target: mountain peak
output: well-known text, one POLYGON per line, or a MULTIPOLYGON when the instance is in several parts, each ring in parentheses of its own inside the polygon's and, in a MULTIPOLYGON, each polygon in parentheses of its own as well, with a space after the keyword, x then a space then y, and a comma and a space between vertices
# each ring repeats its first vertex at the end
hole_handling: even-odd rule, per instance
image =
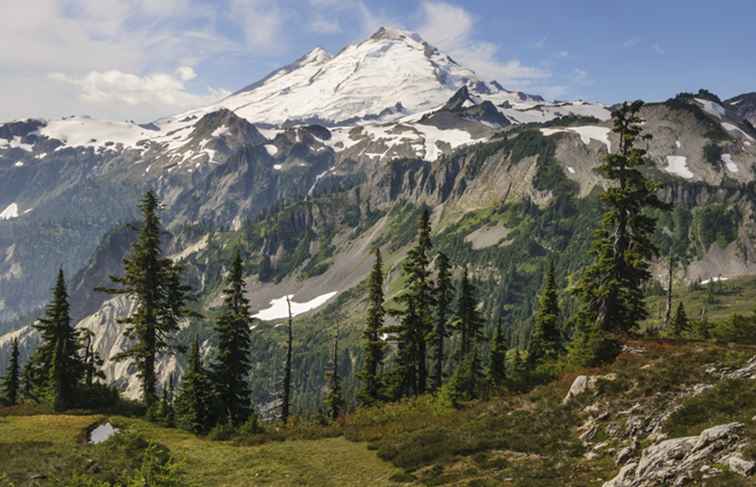
POLYGON ((308 63, 321 63, 326 62, 332 59, 332 55, 326 50, 320 47, 316 47, 303 57, 302 57, 300 62, 301 64, 308 63))
POLYGON ((419 43, 425 43, 425 41, 416 33, 392 27, 382 26, 375 33, 370 36, 370 39, 377 40, 405 40, 410 39, 419 43))

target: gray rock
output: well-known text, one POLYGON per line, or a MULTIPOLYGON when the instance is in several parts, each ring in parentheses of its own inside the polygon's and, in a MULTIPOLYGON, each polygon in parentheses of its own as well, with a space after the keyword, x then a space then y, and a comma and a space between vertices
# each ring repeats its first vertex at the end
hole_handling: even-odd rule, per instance
MULTIPOLYGON (((604 483, 604 487, 649 487, 661 485, 687 485, 704 465, 721 462, 725 458, 731 456, 738 443, 740 430, 744 427, 741 423, 730 423, 709 428, 697 436, 669 439, 652 445, 644 449, 638 462, 627 463, 616 477, 604 483)), ((738 464, 747 470, 748 465, 738 464)))
POLYGON ((747 460, 742 457, 740 453, 735 453, 724 459, 723 463, 728 466, 730 470, 742 476, 747 477, 751 476, 756 470, 756 462, 747 460))

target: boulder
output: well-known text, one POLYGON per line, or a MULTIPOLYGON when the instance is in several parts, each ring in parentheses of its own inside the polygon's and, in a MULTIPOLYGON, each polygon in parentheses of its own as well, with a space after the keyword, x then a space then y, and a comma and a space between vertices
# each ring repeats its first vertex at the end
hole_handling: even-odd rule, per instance
POLYGON ((703 466, 721 462, 726 459, 745 471, 749 471, 750 466, 731 459, 739 439, 739 433, 744 426, 740 423, 729 423, 707 429, 697 436, 669 439, 649 446, 643 450, 639 461, 626 464, 613 479, 604 483, 604 487, 649 487, 661 485, 687 485, 701 470, 703 466))
POLYGON ((596 385, 599 380, 605 380, 612 381, 616 380, 617 375, 613 373, 601 376, 589 376, 581 375, 575 378, 568 392, 561 403, 566 404, 576 397, 583 394, 588 391, 595 389, 596 385))
POLYGON ((744 459, 740 453, 735 453, 723 460, 723 463, 728 466, 730 470, 744 477, 750 477, 756 470, 756 462, 744 459))

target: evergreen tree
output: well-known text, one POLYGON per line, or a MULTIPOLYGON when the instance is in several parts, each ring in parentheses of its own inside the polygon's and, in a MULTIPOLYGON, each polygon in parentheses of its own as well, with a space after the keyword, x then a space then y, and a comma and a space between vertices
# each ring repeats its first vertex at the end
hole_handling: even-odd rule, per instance
POLYGON ((95 378, 105 380, 105 374, 101 371, 104 361, 94 349, 94 334, 91 330, 83 328, 79 330, 80 347, 83 352, 82 363, 84 370, 84 384, 91 387, 95 378))
POLYGON ((359 393, 359 399, 362 404, 368 405, 373 404, 380 399, 381 383, 379 372, 383 362, 385 346, 381 336, 383 331, 385 312, 384 307, 383 278, 382 259, 380 249, 376 248, 374 265, 369 278, 367 325, 363 334, 365 357, 364 369, 361 374, 362 387, 359 393))
POLYGON ((646 151, 638 147, 639 139, 646 140, 651 136, 641 136, 643 122, 638 114, 644 102, 625 103, 612 113, 614 125, 613 131, 619 138, 618 150, 608 155, 597 171, 611 183, 599 196, 606 210, 594 235, 591 253, 594 261, 581 274, 576 290, 581 306, 579 312, 575 344, 570 347, 573 359, 584 365, 591 365, 614 356, 620 348, 614 336, 632 331, 648 315, 644 302, 643 285, 650 277, 649 262, 658 252, 652 240, 656 221, 646 210, 650 208, 664 209, 668 207, 655 195, 658 185, 644 176, 643 170, 650 164, 646 157, 646 151), (580 350, 578 345, 588 347, 580 350))
POLYGON ((496 331, 491 345, 488 372, 488 379, 491 385, 495 387, 501 387, 506 382, 506 356, 508 347, 506 337, 503 328, 502 317, 498 322, 496 331))
POLYGON ((457 305, 457 326, 461 335, 461 360, 464 360, 482 337, 482 333, 483 321, 477 308, 478 302, 475 287, 470 281, 468 274, 467 268, 465 268, 462 275, 459 286, 459 295, 457 305))
POLYGON ((445 388, 451 403, 456 406, 461 401, 468 401, 478 399, 483 377, 477 346, 474 346, 455 370, 445 388))
POLYGON ((283 423, 287 423, 290 413, 291 379, 292 370, 293 338, 293 319, 291 311, 291 303, 288 294, 286 298, 288 310, 288 320, 286 354, 282 396, 281 415, 281 419, 283 423))
POLYGON ((425 393, 427 382, 427 338, 432 329, 433 290, 430 282, 429 255, 432 248, 430 222, 430 213, 426 207, 422 213, 418 228, 418 238, 414 247, 409 251, 402 268, 406 279, 406 286, 403 294, 398 297, 397 301, 404 305, 404 309, 398 313, 400 320, 399 326, 386 329, 396 334, 391 338, 398 343, 397 372, 393 377, 398 383, 390 384, 398 397, 425 393))
POLYGON ((249 357, 251 346, 250 317, 249 302, 246 296, 246 284, 243 278, 243 269, 241 255, 237 249, 227 280, 227 286, 224 292, 224 301, 222 310, 215 327, 215 331, 218 338, 217 359, 212 368, 212 375, 218 396, 223 405, 228 416, 227 420, 236 425, 243 423, 250 413, 250 391, 247 378, 250 371, 250 361, 249 357))
POLYGON ((41 343, 33 355, 32 364, 30 371, 33 384, 43 390, 50 399, 55 410, 63 410, 71 406, 75 398, 76 389, 83 373, 83 367, 78 354, 77 335, 70 322, 70 309, 64 274, 61 268, 58 274, 51 301, 46 309, 45 316, 32 326, 40 333, 41 343))
POLYGON ((339 356, 338 344, 339 346, 339 331, 337 327, 333 349, 333 353, 326 380, 328 389, 325 402, 330 419, 335 420, 344 413, 345 403, 343 398, 338 366, 339 356))
POLYGON ((440 252, 436 261, 437 277, 437 284, 435 290, 435 327, 433 333, 434 346, 433 363, 432 389, 435 391, 441 387, 443 380, 444 350, 444 344, 445 340, 449 335, 447 328, 447 322, 449 318, 452 296, 452 287, 449 258, 444 254, 440 252))
POLYGON ((9 364, 2 382, 2 387, 5 399, 9 405, 17 405, 20 389, 20 375, 19 356, 18 339, 13 339, 11 345, 12 345, 9 364))
POLYGON ((684 332, 690 331, 691 327, 685 311, 683 303, 679 301, 676 311, 672 325, 672 333, 674 337, 680 338, 684 332))
POLYGON ((190 299, 189 288, 181 284, 181 266, 162 256, 160 237, 161 227, 158 212, 159 205, 156 195, 151 191, 146 193, 140 204, 143 215, 143 223, 136 241, 128 254, 124 259, 124 276, 111 279, 122 287, 115 289, 99 289, 110 294, 121 294, 127 296, 136 302, 136 308, 132 315, 118 321, 127 325, 124 334, 128 339, 129 348, 115 357, 116 360, 133 359, 136 363, 139 377, 142 382, 142 393, 143 399, 148 408, 156 402, 156 365, 157 355, 172 350, 171 342, 174 335, 179 330, 178 321, 193 314, 185 307, 190 299))
POLYGON ((196 337, 192 345, 189 363, 180 385, 179 390, 173 405, 175 413, 176 423, 180 428, 202 435, 208 431, 211 419, 211 384, 206 371, 202 365, 199 350, 199 339, 196 337))
POLYGON ((539 295, 535 310, 528 351, 528 362, 531 367, 546 359, 553 359, 562 352, 562 340, 559 322, 560 312, 553 263, 549 261, 543 286, 539 295))

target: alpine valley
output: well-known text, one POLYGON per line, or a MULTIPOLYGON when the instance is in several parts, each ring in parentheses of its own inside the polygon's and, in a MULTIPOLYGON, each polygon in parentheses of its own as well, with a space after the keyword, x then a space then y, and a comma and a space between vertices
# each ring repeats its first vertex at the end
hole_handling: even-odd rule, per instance
MULTIPOLYGON (((48 301, 54 273, 60 266, 69 278, 71 315, 76 328, 92 331, 94 349, 104 360, 105 380, 130 399, 142 393, 134 362, 113 360, 127 346, 122 319, 134 309, 129 298, 94 291, 121 273, 123 259, 136 238, 140 214, 137 204, 146 190, 154 190, 162 205, 163 247, 174 261, 183 262, 202 317, 184 319, 178 337, 185 346, 199 335, 201 356, 210 356, 216 344, 211 322, 223 301, 224 276, 237 248, 241 249, 244 277, 253 314, 251 389, 256 408, 264 414, 275 406, 285 358, 287 296, 291 297, 294 318, 293 411, 304 416, 319 412, 334 333, 339 330, 342 351, 339 362, 347 404, 356 403, 357 372, 363 368, 362 333, 367 316, 368 280, 376 247, 384 254, 386 308, 397 308, 403 282, 402 265, 415 239, 417 225, 425 208, 430 209, 433 248, 449 257, 455 279, 464 267, 477 286, 486 337, 501 323, 511 338, 510 347, 526 347, 538 293, 549 261, 553 263, 560 288, 571 287, 579 270, 589 264, 591 239, 601 217, 600 191, 608 185, 596 168, 622 144, 612 129, 612 107, 586 101, 558 101, 507 89, 494 80, 483 79, 413 33, 383 27, 368 38, 333 54, 318 48, 214 104, 147 123, 98 120, 76 115, 56 120, 28 119, 0 124, 0 372, 9 364, 12 340, 18 339, 22 363, 41 339, 31 325, 48 301)), ((641 143, 653 165, 645 173, 661 183, 658 195, 673 211, 652 210, 659 221, 652 239, 661 251, 651 266, 655 281, 648 293, 652 320, 659 320, 668 279, 681 287, 714 282, 748 282, 756 273, 756 234, 753 223, 756 206, 756 92, 724 100, 704 89, 696 93, 671 94, 667 101, 647 101, 640 110, 644 131, 654 137, 641 143), (674 252, 680 261, 668 277, 667 256, 674 252)), ((162 385, 188 367, 185 354, 165 354, 158 361, 158 383, 162 385)), ((566 294, 561 299, 563 309, 572 310, 573 300, 566 294)), ((662 485, 619 480, 614 485, 662 485)))

